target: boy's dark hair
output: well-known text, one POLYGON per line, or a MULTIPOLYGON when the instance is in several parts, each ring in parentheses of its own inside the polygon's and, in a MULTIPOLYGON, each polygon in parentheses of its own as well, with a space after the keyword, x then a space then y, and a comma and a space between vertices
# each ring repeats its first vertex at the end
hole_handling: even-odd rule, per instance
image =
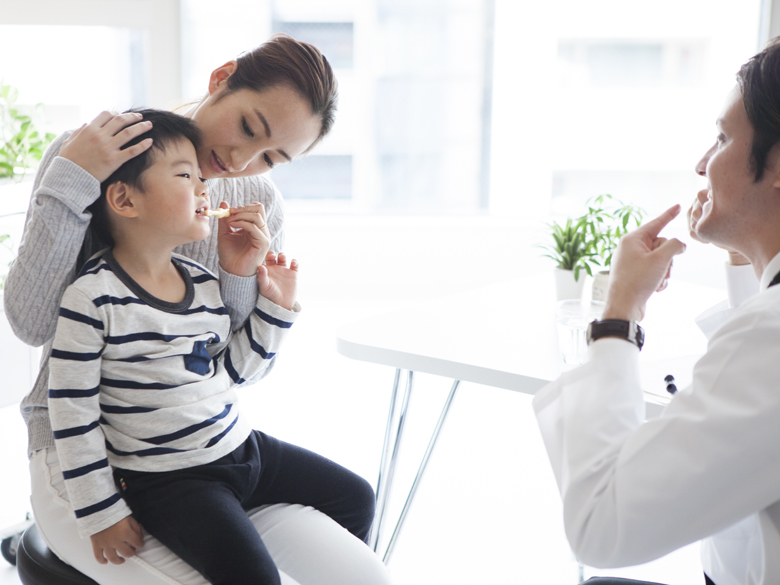
POLYGON ((751 147, 751 169, 754 173, 756 183, 762 179, 769 154, 773 147, 780 142, 780 36, 770 41, 766 47, 742 66, 737 74, 737 81, 747 115, 754 131, 754 135, 751 147))
POLYGON ((132 109, 127 111, 143 114, 143 119, 138 121, 152 121, 152 129, 134 138, 122 146, 123 150, 148 138, 153 138, 152 147, 124 163, 107 179, 101 183, 101 196, 86 209, 93 214, 81 254, 87 254, 80 265, 93 253, 105 247, 112 247, 114 243, 106 207, 106 193, 109 186, 120 181, 143 192, 143 174, 153 163, 158 152, 164 152, 168 145, 189 139, 197 151, 201 141, 201 132, 192 120, 168 111, 149 109, 132 109))

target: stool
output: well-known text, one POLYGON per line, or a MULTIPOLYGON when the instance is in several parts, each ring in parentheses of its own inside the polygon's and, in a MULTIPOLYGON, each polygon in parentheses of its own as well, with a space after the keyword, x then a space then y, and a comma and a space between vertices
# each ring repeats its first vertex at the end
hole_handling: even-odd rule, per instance
POLYGON ((17 567, 19 576, 23 585, 99 585, 95 581, 84 575, 62 561, 50 550, 34 523, 24 533, 17 547, 17 567))

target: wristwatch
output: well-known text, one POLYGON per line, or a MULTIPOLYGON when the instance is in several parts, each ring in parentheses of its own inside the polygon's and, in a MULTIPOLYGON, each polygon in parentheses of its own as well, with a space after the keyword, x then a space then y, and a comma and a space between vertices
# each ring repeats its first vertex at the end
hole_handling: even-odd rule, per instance
POLYGON ((617 319, 607 319, 603 320, 594 320, 588 326, 586 334, 587 345, 590 345, 593 341, 605 337, 614 337, 626 340, 634 344, 641 350, 644 343, 644 332, 637 322, 617 319))

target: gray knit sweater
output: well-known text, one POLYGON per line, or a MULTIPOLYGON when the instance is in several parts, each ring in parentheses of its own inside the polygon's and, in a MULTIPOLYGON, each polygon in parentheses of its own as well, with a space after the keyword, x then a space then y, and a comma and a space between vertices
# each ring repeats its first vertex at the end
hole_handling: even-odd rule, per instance
MULTIPOLYGON (((98 198, 100 193, 99 182, 76 164, 57 156, 64 141, 71 133, 65 133, 56 139, 45 153, 36 176, 18 254, 6 279, 4 297, 6 315, 15 334, 24 342, 33 346, 44 346, 38 378, 30 392, 21 403, 21 413, 28 427, 28 454, 55 445, 48 410, 47 396, 51 343, 56 328, 58 312, 64 291, 74 280, 79 268, 76 264, 91 216, 85 209, 98 198)), ((261 176, 233 179, 208 179, 212 208, 224 200, 231 206, 242 206, 257 200, 265 205, 273 250, 282 251, 284 214, 282 197, 271 181, 261 176)), ((219 266, 217 248, 217 231, 215 228, 207 239, 180 247, 176 252, 191 258, 219 276, 222 298, 229 311, 233 328, 239 327, 249 315, 257 300, 257 282, 255 277, 240 277, 227 273, 219 266)))

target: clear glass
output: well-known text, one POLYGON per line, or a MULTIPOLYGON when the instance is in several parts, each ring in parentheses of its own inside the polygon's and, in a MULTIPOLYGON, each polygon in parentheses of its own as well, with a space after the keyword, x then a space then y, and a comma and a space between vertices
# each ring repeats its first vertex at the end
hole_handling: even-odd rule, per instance
POLYGON ((556 307, 556 322, 559 346, 564 363, 568 366, 575 366, 584 363, 587 353, 586 331, 589 323, 596 319, 600 319, 604 308, 604 303, 599 301, 578 300, 561 300, 556 307))

